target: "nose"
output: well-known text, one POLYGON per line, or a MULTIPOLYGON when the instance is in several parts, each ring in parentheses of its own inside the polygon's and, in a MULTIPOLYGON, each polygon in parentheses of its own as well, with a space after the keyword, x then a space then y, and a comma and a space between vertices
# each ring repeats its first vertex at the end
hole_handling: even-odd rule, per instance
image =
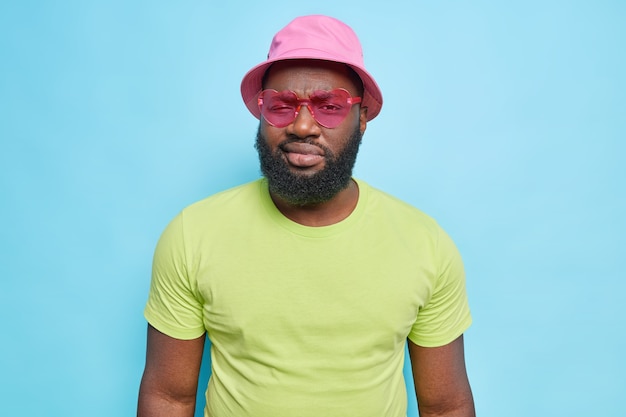
POLYGON ((288 132, 300 137, 316 136, 321 133, 319 124, 317 122, 313 117, 311 110, 309 105, 303 104, 300 108, 296 117, 292 123, 287 127, 288 132))

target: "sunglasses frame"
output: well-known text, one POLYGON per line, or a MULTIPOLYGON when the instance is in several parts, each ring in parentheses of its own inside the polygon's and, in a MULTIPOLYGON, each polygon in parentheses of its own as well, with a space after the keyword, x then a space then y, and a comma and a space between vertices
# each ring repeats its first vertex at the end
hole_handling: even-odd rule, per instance
POLYGON ((327 128, 336 128, 343 122, 348 115, 353 105, 363 102, 361 97, 352 97, 346 89, 342 88, 337 88, 332 90, 317 90, 313 92, 309 98, 299 98, 295 92, 291 90, 278 91, 273 89, 266 89, 261 91, 258 96, 257 101, 261 115, 269 125, 279 128, 283 128, 289 125, 295 121, 303 104, 307 107, 314 120, 320 125, 327 128), (314 110, 314 105, 311 97, 315 98, 316 95, 328 95, 337 91, 341 91, 343 95, 347 96, 345 105, 347 106, 347 110, 339 122, 331 125, 321 122, 317 117, 314 110), (292 94, 295 99, 294 102, 296 104, 292 119, 287 124, 273 122, 269 120, 263 106, 264 102, 263 95, 268 92, 275 94, 283 94, 288 93, 292 94))

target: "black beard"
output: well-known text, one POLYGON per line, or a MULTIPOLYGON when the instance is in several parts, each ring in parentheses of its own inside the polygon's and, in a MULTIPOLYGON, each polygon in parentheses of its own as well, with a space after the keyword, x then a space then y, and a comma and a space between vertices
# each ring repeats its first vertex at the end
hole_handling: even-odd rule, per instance
POLYGON ((352 172, 362 138, 358 125, 349 138, 343 150, 336 155, 327 147, 315 144, 324 150, 325 158, 325 165, 322 170, 312 175, 304 175, 292 172, 283 158, 280 147, 288 143, 301 141, 314 143, 314 141, 303 140, 292 138, 283 141, 273 154, 259 128, 255 145, 259 155, 261 172, 267 178, 270 192, 276 195, 290 204, 298 206, 313 205, 329 201, 349 185, 352 177, 352 172))

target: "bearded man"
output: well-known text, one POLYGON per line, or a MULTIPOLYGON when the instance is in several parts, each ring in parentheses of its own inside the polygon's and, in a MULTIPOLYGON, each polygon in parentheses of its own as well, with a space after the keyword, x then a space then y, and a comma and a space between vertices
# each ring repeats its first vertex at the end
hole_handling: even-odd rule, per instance
POLYGON ((303 16, 294 20, 274 36, 267 60, 245 74, 241 88, 244 104, 260 121, 256 142, 263 178, 220 193, 187 207, 168 225, 156 248, 151 287, 145 315, 149 323, 146 367, 140 387, 138 417, 193 416, 198 377, 205 337, 211 340, 212 373, 206 392, 205 417, 406 417, 407 399, 403 371, 404 351, 408 344, 420 416, 474 416, 474 404, 464 362, 463 334, 471 323, 461 259, 452 241, 435 221, 420 211, 352 177, 352 171, 367 122, 377 116, 382 106, 382 93, 364 66, 360 44, 354 32, 344 23, 326 16, 303 16))

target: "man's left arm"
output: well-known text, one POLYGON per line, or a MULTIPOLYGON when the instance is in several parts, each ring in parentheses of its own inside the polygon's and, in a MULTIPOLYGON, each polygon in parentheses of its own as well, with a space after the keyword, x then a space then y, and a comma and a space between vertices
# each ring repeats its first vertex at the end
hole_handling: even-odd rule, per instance
POLYGON ((475 417, 474 401, 466 371, 464 352, 463 335, 448 344, 440 347, 421 347, 408 340, 408 348, 411 361, 415 387, 420 417, 475 417))

